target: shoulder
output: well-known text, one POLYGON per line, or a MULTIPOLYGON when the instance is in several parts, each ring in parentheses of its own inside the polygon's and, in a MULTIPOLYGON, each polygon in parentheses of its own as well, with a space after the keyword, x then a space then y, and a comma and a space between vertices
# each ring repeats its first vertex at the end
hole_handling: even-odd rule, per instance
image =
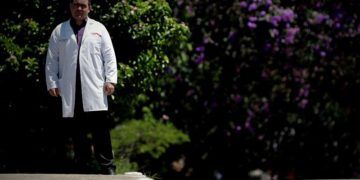
POLYGON ((100 22, 96 20, 89 18, 88 17, 88 22, 89 24, 92 28, 97 29, 103 31, 107 31, 106 27, 100 22))
POLYGON ((68 20, 66 21, 65 21, 61 23, 58 24, 53 30, 52 34, 55 35, 60 35, 62 31, 65 31, 63 30, 67 28, 66 27, 70 25, 69 20, 68 20))

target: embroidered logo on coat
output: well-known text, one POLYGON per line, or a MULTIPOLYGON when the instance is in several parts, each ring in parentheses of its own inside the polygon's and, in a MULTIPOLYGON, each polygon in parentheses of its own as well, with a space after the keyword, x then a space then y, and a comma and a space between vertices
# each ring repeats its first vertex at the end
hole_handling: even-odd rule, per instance
POLYGON ((90 34, 95 35, 99 36, 97 37, 102 37, 99 33, 95 32, 90 34))

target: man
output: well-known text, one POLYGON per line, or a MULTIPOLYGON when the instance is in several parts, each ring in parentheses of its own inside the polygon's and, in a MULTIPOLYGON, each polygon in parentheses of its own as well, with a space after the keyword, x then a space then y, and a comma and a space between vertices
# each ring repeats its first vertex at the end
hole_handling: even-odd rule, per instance
POLYGON ((62 101, 62 116, 69 121, 68 128, 72 129, 75 154, 75 159, 82 169, 80 172, 89 173, 86 169, 86 165, 90 159, 92 152, 88 142, 88 132, 92 136, 91 140, 94 148, 95 156, 101 167, 101 174, 115 174, 115 166, 113 160, 113 155, 109 130, 109 123, 107 117, 108 104, 107 97, 114 92, 117 81, 117 69, 115 52, 108 32, 103 24, 88 17, 88 14, 91 10, 91 4, 90 0, 71 0, 69 5, 71 14, 71 19, 58 25, 53 31, 50 37, 45 69, 47 88, 50 95, 56 97, 60 96, 62 101))

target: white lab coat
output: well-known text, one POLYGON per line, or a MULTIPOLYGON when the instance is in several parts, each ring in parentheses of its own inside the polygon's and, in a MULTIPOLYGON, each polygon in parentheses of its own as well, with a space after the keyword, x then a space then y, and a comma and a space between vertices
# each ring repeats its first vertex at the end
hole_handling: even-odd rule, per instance
POLYGON ((117 66, 115 52, 108 32, 104 25, 99 22, 92 19, 88 18, 85 28, 80 49, 78 47, 75 35, 70 24, 70 20, 64 22, 58 25, 53 31, 50 38, 46 61, 46 65, 45 69, 47 88, 48 90, 52 88, 59 88, 62 101, 62 113, 63 117, 74 117, 75 100, 76 72, 78 52, 80 52, 79 57, 79 61, 83 107, 85 112, 94 111, 108 110, 108 105, 107 96, 104 91, 104 83, 106 82, 117 83, 117 66))

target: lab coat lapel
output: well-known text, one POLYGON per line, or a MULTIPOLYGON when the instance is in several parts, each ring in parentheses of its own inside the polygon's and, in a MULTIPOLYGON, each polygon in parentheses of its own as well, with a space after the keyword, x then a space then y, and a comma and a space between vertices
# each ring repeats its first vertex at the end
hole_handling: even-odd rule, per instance
POLYGON ((91 31, 91 29, 90 31, 91 27, 93 24, 94 23, 92 19, 88 17, 87 23, 85 27, 84 33, 82 39, 81 43, 82 45, 85 40, 89 35, 91 31))
POLYGON ((64 25, 64 31, 62 31, 61 38, 62 39, 71 39, 73 43, 74 41, 76 44, 76 37, 72 28, 70 24, 70 20, 68 20, 64 25))

